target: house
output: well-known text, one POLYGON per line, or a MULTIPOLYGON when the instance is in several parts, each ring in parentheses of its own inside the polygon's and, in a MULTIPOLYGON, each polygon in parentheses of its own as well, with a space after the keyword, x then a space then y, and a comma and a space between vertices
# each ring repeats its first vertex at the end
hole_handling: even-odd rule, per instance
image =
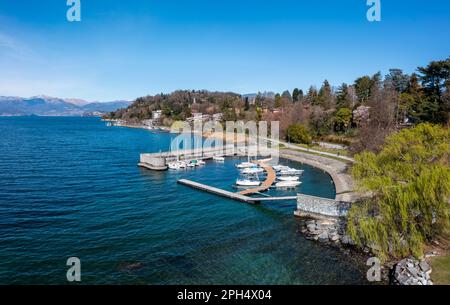
POLYGON ((219 122, 223 120, 223 113, 216 113, 212 115, 212 121, 216 123, 217 122, 219 122))
POLYGON ((153 120, 157 120, 161 118, 162 114, 162 110, 154 110, 156 111, 152 111, 152 118, 153 120))

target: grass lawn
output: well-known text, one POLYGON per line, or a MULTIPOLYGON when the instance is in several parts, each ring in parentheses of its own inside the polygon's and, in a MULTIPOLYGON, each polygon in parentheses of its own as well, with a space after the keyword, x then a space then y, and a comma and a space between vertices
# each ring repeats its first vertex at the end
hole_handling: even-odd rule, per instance
POLYGON ((285 149, 289 151, 289 150, 293 151, 297 151, 303 153, 314 155, 331 159, 335 159, 335 160, 349 164, 351 164, 351 162, 347 160, 332 156, 322 155, 322 154, 309 151, 305 151, 300 149, 291 148, 287 148, 283 145, 280 145, 279 148, 281 150, 285 149))
POLYGON ((430 260, 430 262, 432 269, 431 277, 434 284, 446 285, 450 285, 450 253, 446 253, 448 254, 442 256, 432 257, 430 260))
POLYGON ((330 153, 343 155, 344 156, 348 156, 349 154, 348 150, 342 149, 325 148, 321 146, 317 145, 312 145, 298 144, 294 144, 296 145, 305 148, 313 149, 318 151, 330 153))

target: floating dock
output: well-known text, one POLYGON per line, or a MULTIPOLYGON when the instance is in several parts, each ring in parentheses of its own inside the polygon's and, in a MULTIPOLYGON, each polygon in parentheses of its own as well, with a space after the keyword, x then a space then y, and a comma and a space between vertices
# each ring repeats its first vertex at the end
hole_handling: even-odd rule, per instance
POLYGON ((291 200, 296 200, 297 196, 272 197, 251 197, 237 193, 228 191, 196 182, 189 180, 185 179, 181 179, 177 181, 180 184, 184 185, 200 190, 227 198, 247 203, 255 204, 259 203, 263 201, 270 201, 291 200))
POLYGON ((176 182, 197 189, 210 193, 224 197, 240 201, 248 203, 255 203, 255 198, 252 198, 247 196, 217 188, 185 179, 181 179, 176 182))
POLYGON ((259 186, 255 188, 243 190, 244 191, 239 192, 239 194, 244 195, 248 195, 257 193, 265 191, 271 187, 274 182, 276 178, 276 174, 272 166, 268 165, 264 163, 265 161, 263 160, 259 160, 261 161, 253 161, 253 163, 260 165, 266 172, 267 173, 266 180, 259 186))

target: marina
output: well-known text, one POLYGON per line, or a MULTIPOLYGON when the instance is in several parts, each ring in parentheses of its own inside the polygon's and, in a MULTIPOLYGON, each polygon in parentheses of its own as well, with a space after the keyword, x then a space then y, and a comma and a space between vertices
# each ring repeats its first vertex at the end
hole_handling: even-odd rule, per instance
MULTIPOLYGON (((328 198, 314 197, 312 201, 311 197, 305 197, 298 190, 302 183, 299 178, 303 175, 304 170, 280 164, 270 165, 271 159, 251 160, 249 154, 246 161, 242 162, 235 165, 241 176, 236 179, 235 187, 245 189, 234 192, 186 179, 178 179, 177 183, 205 192, 238 201, 253 204, 270 201, 284 201, 297 200, 297 209, 293 215, 299 215, 340 217, 346 213, 350 206, 349 201, 341 201, 342 194, 336 194, 336 199, 332 200, 328 198), (292 190, 297 191, 296 196, 272 196, 264 193, 271 189, 276 189, 282 192, 292 190), (259 178, 259 175, 265 178, 262 182, 259 178)), ((204 160, 210 160, 224 162, 226 157, 242 156, 246 151, 237 151, 233 144, 225 147, 202 148, 145 154, 141 154, 138 166, 157 171, 170 169, 180 171, 206 164, 204 160)), ((332 178, 336 179, 336 175, 332 174, 332 178)), ((341 188, 340 184, 336 185, 341 188)))

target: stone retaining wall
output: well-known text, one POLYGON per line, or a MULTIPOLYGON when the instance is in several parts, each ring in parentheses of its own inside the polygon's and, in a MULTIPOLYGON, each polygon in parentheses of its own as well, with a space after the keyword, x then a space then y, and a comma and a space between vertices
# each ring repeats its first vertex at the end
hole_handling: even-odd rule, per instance
POLYGON ((296 215, 308 215, 313 216, 320 215, 330 217, 342 217, 346 216, 352 204, 347 202, 342 202, 331 199, 324 198, 306 195, 304 194, 297 194, 297 208, 296 215))

